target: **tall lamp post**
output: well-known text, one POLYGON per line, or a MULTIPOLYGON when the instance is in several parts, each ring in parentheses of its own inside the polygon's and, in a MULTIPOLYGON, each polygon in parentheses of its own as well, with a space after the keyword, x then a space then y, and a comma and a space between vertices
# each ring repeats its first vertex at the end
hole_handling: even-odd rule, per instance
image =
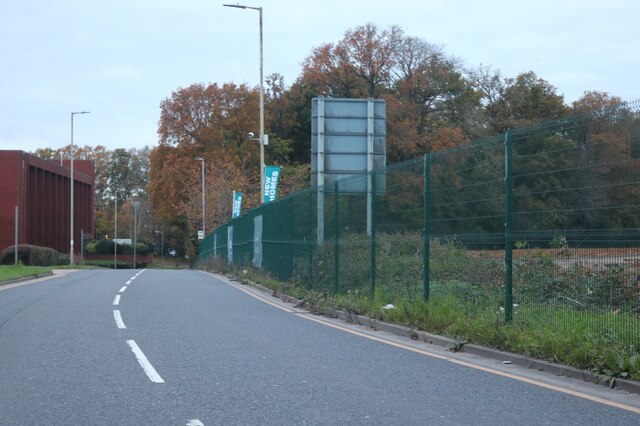
POLYGON ((201 161, 202 186, 202 226, 203 236, 206 235, 205 224, 205 162, 204 158, 196 158, 196 160, 201 161))
POLYGON ((74 265, 74 144, 73 139, 74 133, 73 128, 74 130, 73 122, 74 124, 74 115, 82 114, 86 114, 91 113, 88 111, 82 111, 78 112, 71 112, 71 136, 70 159, 70 265, 74 265))
POLYGON ((264 149, 265 138, 264 131, 264 100, 263 77, 263 42, 262 7, 254 7, 236 4, 237 5, 225 4, 222 6, 244 9, 258 10, 259 14, 260 54, 260 83, 259 85, 260 91, 259 95, 260 99, 259 122, 259 133, 260 155, 260 183, 261 193, 259 198, 261 205, 264 199, 264 182, 265 178, 264 149))
POLYGON ((137 215, 138 205, 139 205, 138 201, 133 202, 134 210, 134 229, 133 236, 134 234, 133 247, 133 270, 137 269, 136 258, 137 235, 137 215))
POLYGON ((114 203, 114 257, 114 270, 118 269, 117 268, 117 214, 118 216, 117 201, 118 191, 117 189, 113 192, 115 192, 114 203))

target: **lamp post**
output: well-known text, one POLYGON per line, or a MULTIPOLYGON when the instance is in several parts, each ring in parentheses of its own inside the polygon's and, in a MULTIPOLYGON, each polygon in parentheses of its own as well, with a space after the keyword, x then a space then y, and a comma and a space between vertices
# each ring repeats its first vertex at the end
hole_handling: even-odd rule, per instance
POLYGON ((113 192, 115 192, 114 203, 114 270, 117 270, 117 214, 118 216, 117 201, 118 191, 117 189, 113 192))
POLYGON ((263 77, 263 42, 262 7, 254 7, 236 4, 237 5, 227 4, 223 4, 223 6, 244 9, 258 10, 259 14, 260 56, 260 80, 259 87, 260 91, 259 95, 260 99, 259 122, 259 132, 260 154, 260 185, 261 191, 260 198, 260 204, 262 204, 264 197, 265 164, 264 163, 264 144, 265 140, 264 133, 264 100, 263 77))
POLYGON ((201 161, 202 185, 202 226, 203 236, 206 235, 205 226, 205 162, 204 158, 196 158, 196 160, 201 161))
POLYGON ((134 228, 133 255, 133 270, 137 269, 136 258, 137 233, 137 217, 138 201, 133 202, 134 210, 134 228))
POLYGON ((71 136, 70 159, 70 265, 74 265, 74 144, 73 139, 74 133, 73 128, 74 119, 74 115, 81 114, 86 114, 91 113, 88 111, 82 111, 78 112, 71 112, 71 136))

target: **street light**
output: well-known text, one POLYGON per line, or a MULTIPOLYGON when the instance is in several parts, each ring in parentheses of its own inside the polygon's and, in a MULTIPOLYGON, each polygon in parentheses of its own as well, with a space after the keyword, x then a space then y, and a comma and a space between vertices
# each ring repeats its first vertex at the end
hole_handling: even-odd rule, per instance
POLYGON ((205 226, 205 167, 204 158, 196 158, 196 160, 201 161, 202 177, 202 226, 203 236, 206 235, 205 226))
POLYGON ((114 270, 117 270, 117 214, 118 216, 117 201, 118 191, 119 190, 115 189, 114 205, 114 270))
POLYGON ((223 4, 223 6, 244 9, 258 10, 259 14, 260 52, 260 82, 259 86, 260 90, 259 130, 260 154, 260 185, 261 191, 260 198, 260 204, 262 204, 264 197, 264 176, 265 172, 264 155, 264 100, 263 77, 263 42, 262 7, 254 7, 238 4, 234 5, 230 4, 223 4))
POLYGON ((139 205, 138 201, 133 202, 134 210, 134 230, 133 235, 134 233, 133 252, 133 270, 137 269, 136 258, 137 235, 137 213, 138 205, 139 205))
POLYGON ((70 161, 70 265, 74 265, 74 144, 73 139, 74 133, 73 131, 74 115, 81 114, 87 114, 91 112, 87 111, 81 111, 79 112, 71 112, 71 138, 70 161))

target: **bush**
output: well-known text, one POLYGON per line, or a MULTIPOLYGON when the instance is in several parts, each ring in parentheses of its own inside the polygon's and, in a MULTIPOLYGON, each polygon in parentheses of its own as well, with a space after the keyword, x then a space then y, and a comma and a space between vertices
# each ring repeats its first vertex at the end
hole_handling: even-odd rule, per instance
MULTIPOLYGON (((114 244, 113 240, 103 239, 89 242, 85 247, 86 251, 90 254, 113 254, 114 250, 114 244)), ((136 253, 140 255, 146 255, 153 251, 153 245, 143 242, 138 242, 136 245, 136 253)), ((125 244, 116 244, 117 254, 133 254, 133 245, 125 244)))
MULTIPOLYGON (((51 248, 46 247, 42 247, 31 245, 23 244, 18 246, 18 260, 26 266, 54 266, 60 264, 60 253, 51 248)), ((4 249, 0 254, 0 263, 7 265, 14 264, 15 258, 15 249, 13 245, 4 249)))

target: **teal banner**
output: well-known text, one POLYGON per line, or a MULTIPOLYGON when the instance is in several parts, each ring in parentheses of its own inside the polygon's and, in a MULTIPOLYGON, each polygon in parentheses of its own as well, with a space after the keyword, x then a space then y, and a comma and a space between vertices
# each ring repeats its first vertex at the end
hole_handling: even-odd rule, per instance
POLYGON ((232 218, 235 218, 240 216, 241 212, 242 196, 242 192, 233 191, 233 197, 232 214, 232 218))
POLYGON ((265 177, 264 192, 263 203, 268 203, 276 200, 278 183, 280 172, 280 166, 265 166, 265 177))

